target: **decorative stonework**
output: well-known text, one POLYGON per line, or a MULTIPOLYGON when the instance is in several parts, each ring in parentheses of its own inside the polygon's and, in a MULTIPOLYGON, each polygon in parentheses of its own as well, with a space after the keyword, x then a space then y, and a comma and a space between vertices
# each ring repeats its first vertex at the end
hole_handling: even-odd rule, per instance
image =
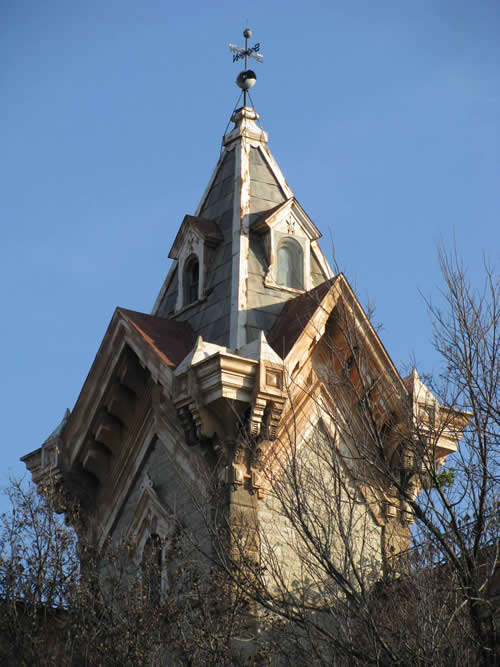
MULTIPOLYGON (((151 535, 158 535, 161 540, 163 553, 167 554, 175 534, 177 525, 172 512, 167 510, 157 494, 151 477, 146 472, 140 483, 141 495, 126 534, 133 560, 138 567, 141 562, 145 544, 151 535)), ((165 586, 165 577, 162 577, 162 590, 165 586)))
POLYGON ((260 499, 264 498, 267 490, 265 477, 263 471, 257 468, 249 466, 244 462, 232 463, 230 477, 226 477, 225 482, 233 486, 233 489, 240 487, 246 488, 251 494, 255 494, 259 500, 260 499))
MULTIPOLYGON (((249 404, 248 435, 253 438, 274 439, 287 394, 283 391, 283 368, 277 364, 265 360, 258 361, 228 353, 225 348, 213 346, 209 349, 214 353, 205 358, 203 341, 200 339, 191 361, 177 370, 174 402, 188 442, 194 445, 202 436, 209 437, 217 430, 216 424, 220 422, 221 416, 217 414, 211 415, 211 405, 220 406, 216 402, 222 398, 249 404)), ((234 422, 237 417, 229 412, 229 418, 234 422)))
POLYGON ((27 455, 23 459, 32 475, 33 482, 37 485, 39 492, 43 492, 43 488, 59 483, 61 479, 62 475, 60 456, 64 443, 63 434, 70 415, 70 411, 66 410, 63 418, 60 423, 42 445, 41 448, 27 455))
MULTIPOLYGON (((254 109, 242 108, 233 113, 234 129, 223 138, 224 151, 195 216, 185 216, 168 256, 175 261, 153 311, 160 315, 146 328, 141 322, 151 317, 142 313, 135 321, 116 312, 70 419, 42 447, 24 458, 40 489, 52 479, 61 487, 67 507, 82 509, 80 530, 99 548, 115 535, 125 535, 131 540, 134 562, 139 565, 148 537, 158 536, 164 549, 171 545, 178 526, 166 503, 179 510, 186 525, 193 519, 190 505, 177 492, 184 477, 207 498, 205 483, 214 476, 222 488, 220 509, 232 520, 246 511, 247 526, 262 520, 262 498, 271 499, 270 487, 288 453, 287 433, 298 434, 296 442, 308 446, 308 428, 317 429, 317 412, 327 392, 313 367, 317 348, 340 309, 349 314, 366 353, 394 391, 387 392, 394 404, 411 398, 424 449, 448 416, 414 373, 405 386, 342 274, 335 279, 318 245, 319 231, 295 198, 268 149, 266 134, 257 125, 258 116, 254 109), (195 332, 228 342, 226 347, 197 339, 193 349, 195 332), (300 266, 300 272, 279 270, 280 249, 297 263, 282 260, 281 269, 300 266), (149 469, 161 485, 161 498, 150 476, 143 471, 149 469), (266 326, 274 349, 269 344, 260 328, 266 326), (252 319, 249 313, 262 307, 261 316, 252 319), (279 294, 262 289, 262 273, 265 287, 283 291, 279 294), (274 308, 289 298, 290 307, 274 308), (215 280, 208 290, 208 272, 215 280)), ((407 546, 412 513, 394 489, 376 493, 368 480, 366 486, 359 485, 362 510, 380 528, 386 528, 381 546, 379 530, 377 548, 383 558, 407 546)), ((419 481, 433 461, 428 456, 399 451, 397 442, 392 450, 395 469, 415 496, 419 481)), ((437 464, 456 448, 458 429, 444 428, 435 442, 437 464)), ((328 425, 328 413, 346 408, 328 396, 321 420, 328 425)), ((385 413, 397 413, 397 406, 384 405, 385 413)), ((329 436, 336 437, 332 419, 327 428, 329 436)))

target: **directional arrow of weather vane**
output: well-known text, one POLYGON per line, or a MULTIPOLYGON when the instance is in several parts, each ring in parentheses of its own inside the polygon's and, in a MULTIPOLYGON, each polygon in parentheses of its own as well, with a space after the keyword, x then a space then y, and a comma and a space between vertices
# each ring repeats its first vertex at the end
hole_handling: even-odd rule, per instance
POLYGON ((261 63, 263 62, 263 55, 259 53, 260 49, 260 43, 256 43, 254 47, 248 47, 248 40, 252 35, 252 31, 247 27, 242 35, 245 37, 245 48, 239 47, 233 44, 229 44, 230 51, 233 53, 233 62, 237 62, 240 59, 245 59, 245 70, 247 66, 247 58, 250 57, 261 63))

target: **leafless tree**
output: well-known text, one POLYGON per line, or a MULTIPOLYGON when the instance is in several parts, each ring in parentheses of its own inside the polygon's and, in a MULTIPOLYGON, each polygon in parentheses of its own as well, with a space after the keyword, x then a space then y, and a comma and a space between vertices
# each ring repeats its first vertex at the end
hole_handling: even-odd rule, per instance
POLYGON ((227 514, 227 492, 220 469, 232 461, 222 457, 214 467, 213 498, 201 507, 214 544, 201 569, 191 554, 196 537, 185 533, 176 543, 169 586, 158 596, 159 566, 153 559, 141 569, 131 565, 129 545, 108 545, 99 555, 75 540, 73 532, 55 515, 56 489, 46 489, 43 496, 16 483, 9 490, 14 512, 3 516, 0 534, 0 659, 6 664, 181 664, 456 665, 489 665, 497 663, 499 570, 498 565, 499 348, 500 286, 496 274, 486 264, 484 286, 475 290, 457 256, 439 255, 445 285, 438 305, 429 301, 436 349, 443 360, 441 372, 422 383, 414 371, 402 381, 377 340, 353 293, 343 290, 306 368, 288 374, 288 406, 280 438, 269 446, 242 434, 229 457, 245 452, 249 465, 260 470, 265 486, 256 516, 227 514), (84 577, 78 565, 82 555, 86 564, 84 577))
POLYGON ((0 530, 0 635, 0 654, 4 664, 15 664, 43 662, 53 650, 51 643, 58 630, 61 618, 73 599, 75 588, 78 584, 79 568, 75 535, 55 513, 49 499, 51 494, 39 495, 34 486, 24 487, 21 482, 13 480, 6 491, 11 507, 11 512, 2 514, 0 530))
MULTIPOLYGON (((458 258, 439 251, 444 285, 439 305, 429 302, 435 345, 443 363, 440 373, 422 383, 415 371, 402 382, 387 364, 377 363, 370 325, 361 317, 355 296, 344 292, 313 355, 311 372, 288 376, 289 419, 262 472, 267 478, 267 494, 254 521, 244 517, 231 527, 231 549, 226 549, 227 539, 220 542, 219 562, 242 592, 257 603, 255 612, 281 660, 296 664, 388 664, 490 665, 500 661, 498 650, 499 441, 500 319, 500 283, 492 268, 485 264, 484 286, 476 290, 458 258), (304 416, 300 407, 306 399, 316 407, 304 416)), ((247 440, 247 449, 258 446, 247 440)))
POLYGON ((89 545, 78 543, 74 531, 61 519, 57 485, 38 492, 35 486, 13 480, 6 490, 12 508, 1 517, 0 536, 0 663, 7 665, 194 665, 207 664, 228 665, 239 664, 232 639, 238 635, 247 606, 247 599, 232 593, 227 578, 219 571, 200 566, 200 559, 193 557, 193 542, 180 535, 170 556, 169 581, 162 587, 161 582, 165 575, 160 563, 153 560, 144 568, 137 568, 130 556, 131 545, 110 543, 97 555, 89 545), (80 568, 81 558, 85 563, 84 573, 80 568))

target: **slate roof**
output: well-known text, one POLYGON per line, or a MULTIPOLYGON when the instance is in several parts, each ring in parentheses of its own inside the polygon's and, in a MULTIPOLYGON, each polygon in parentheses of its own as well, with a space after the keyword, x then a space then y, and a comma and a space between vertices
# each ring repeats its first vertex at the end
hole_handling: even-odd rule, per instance
POLYGON ((287 301, 273 326, 267 335, 267 339, 270 345, 279 356, 284 359, 288 354, 325 296, 336 281, 336 277, 324 282, 313 289, 287 301))
POLYGON ((253 221, 251 225, 250 224, 251 229, 257 229, 268 219, 275 213, 282 208, 288 203, 288 200, 280 203, 268 210, 261 216, 257 219, 253 221))
POLYGON ((169 367, 175 367, 183 360, 193 347, 196 340, 196 336, 192 328, 188 323, 150 315, 118 307, 118 312, 134 327, 143 338, 159 355, 169 367))
MULTIPOLYGON (((235 188, 240 180, 235 178, 237 150, 225 151, 216 169, 215 177, 204 197, 197 216, 185 216, 182 227, 188 224, 204 235, 210 233, 214 224, 224 240, 217 244, 211 235, 209 239, 216 248, 205 278, 205 298, 177 315, 176 320, 188 321, 196 333, 202 336, 204 340, 228 347, 230 338, 233 281, 238 280, 238 273, 233 273, 233 223, 235 206, 239 217, 241 204, 241 194, 235 198, 235 188)), ((270 209, 282 206, 286 198, 272 170, 267 163, 259 147, 250 147, 249 160, 250 168, 249 181, 249 222, 261 217, 270 209)), ((160 316, 168 317, 175 308, 178 284, 173 280, 167 287, 155 312, 160 316)), ((254 295, 257 302, 262 292, 268 297, 276 297, 275 302, 284 301, 288 295, 262 286, 263 276, 259 274, 257 291, 250 276, 248 290, 250 303, 254 295)), ((262 317, 254 313, 258 320, 249 332, 255 338, 259 331, 270 327, 272 316, 262 317)), ((174 259, 182 236, 179 231, 169 256, 174 259)), ((255 304, 248 307, 256 311, 255 304)), ((253 255, 253 248, 250 248, 249 255, 253 255)))
MULTIPOLYGON (((249 342, 258 338, 261 331, 269 331, 274 324, 284 303, 295 296, 291 291, 266 283, 270 260, 262 231, 267 231, 267 223, 273 215, 289 207, 311 240, 316 240, 321 234, 294 196, 267 147, 267 135, 256 127, 252 127, 254 111, 250 109, 239 109, 232 118, 236 128, 224 139, 225 147, 195 215, 185 217, 169 254, 169 258, 179 260, 179 269, 170 270, 153 310, 156 316, 170 317, 189 322, 195 333, 202 336, 205 341, 224 346, 232 346, 238 336, 249 342), (178 292, 186 254, 180 252, 189 238, 187 230, 194 230, 212 250, 207 255, 207 264, 202 275, 202 298, 183 308, 178 292), (251 231, 242 243, 242 211, 244 215, 244 226, 248 225, 251 231), (246 289, 240 290, 239 281, 246 281, 246 289)), ((310 272, 311 285, 317 285, 331 274, 318 259, 316 249, 311 253, 310 272)))

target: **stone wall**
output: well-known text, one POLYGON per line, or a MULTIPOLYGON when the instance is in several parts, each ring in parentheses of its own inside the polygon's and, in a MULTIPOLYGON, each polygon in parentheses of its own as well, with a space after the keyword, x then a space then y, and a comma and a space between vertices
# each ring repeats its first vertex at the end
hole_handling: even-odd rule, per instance
MULTIPOLYGON (((298 445, 295 463, 301 481, 300 502, 304 513, 307 530, 315 537, 328 554, 328 558, 343 575, 354 581, 353 570, 368 584, 378 579, 382 570, 382 530, 371 513, 365 500, 347 473, 344 465, 331 450, 331 442, 321 441, 321 436, 316 429, 298 445)), ((292 457, 281 463, 281 474, 277 475, 272 491, 261 502, 259 508, 259 532, 261 539, 261 548, 271 587, 274 569, 279 570, 280 575, 292 589, 308 588, 312 590, 325 592, 333 581, 310 555, 316 550, 300 534, 286 515, 289 508, 295 509, 299 506, 292 491, 290 475, 292 457)))

